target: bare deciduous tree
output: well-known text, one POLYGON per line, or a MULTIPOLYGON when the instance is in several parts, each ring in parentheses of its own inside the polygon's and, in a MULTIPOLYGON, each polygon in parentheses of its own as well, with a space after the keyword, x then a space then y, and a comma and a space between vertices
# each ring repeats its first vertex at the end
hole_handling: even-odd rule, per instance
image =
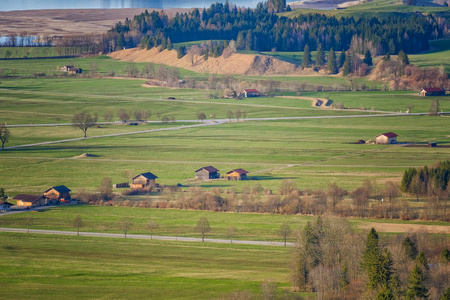
POLYGON ((155 221, 153 217, 146 225, 148 231, 150 232, 151 238, 152 240, 153 232, 153 231, 157 229, 158 227, 159 229, 159 226, 155 221))
POLYGON ((205 217, 201 217, 198 221, 196 226, 195 229, 197 232, 201 233, 202 237, 202 242, 204 242, 204 238, 205 234, 211 231, 209 220, 205 217))
POLYGON ((124 234, 124 238, 128 237, 127 236, 127 233, 130 228, 131 228, 133 224, 132 220, 128 217, 123 217, 120 222, 120 226, 124 234))
POLYGON ((113 118, 113 113, 109 111, 107 112, 105 112, 103 116, 103 120, 106 122, 112 122, 113 118))
POLYGON ((4 149, 4 144, 8 142, 11 135, 10 131, 9 130, 4 123, 0 123, 0 140, 2 144, 2 149, 4 149))
POLYGON ((128 113, 122 108, 121 108, 118 113, 118 116, 121 121, 125 123, 126 122, 130 119, 128 118, 130 118, 128 113))
POLYGON ((230 243, 233 243, 233 237, 236 231, 236 227, 232 226, 231 225, 228 229, 228 234, 230 238, 230 243))
POLYGON ((84 112, 82 113, 76 114, 72 119, 72 125, 76 128, 78 128, 82 130, 84 134, 84 137, 86 137, 86 133, 89 128, 94 127, 97 123, 97 115, 92 116, 88 113, 84 112))
POLYGON ((77 232, 77 236, 79 236, 79 233, 80 229, 83 225, 83 223, 82 218, 80 214, 77 214, 74 219, 73 222, 73 226, 76 228, 77 232))
POLYGON ((287 238, 291 232, 291 229, 289 225, 285 223, 280 226, 279 231, 278 233, 283 237, 284 241, 284 246, 286 246, 287 242, 287 238))

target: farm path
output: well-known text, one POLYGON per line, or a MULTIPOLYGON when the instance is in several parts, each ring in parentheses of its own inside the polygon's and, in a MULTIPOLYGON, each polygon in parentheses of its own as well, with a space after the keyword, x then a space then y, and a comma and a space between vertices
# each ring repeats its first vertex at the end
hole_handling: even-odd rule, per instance
MULTIPOLYGON (((41 230, 37 229, 28 229, 30 230, 19 228, 0 228, 0 231, 5 232, 27 233, 42 234, 57 235, 61 235, 76 236, 78 232, 72 231, 41 230)), ((132 239, 148 239, 171 241, 194 242, 202 242, 202 238, 184 237, 162 236, 152 235, 154 236, 147 235, 143 235, 127 234, 126 237, 132 239)), ((229 243, 251 245, 274 246, 285 246, 283 242, 256 241, 240 240, 221 239, 217 239, 205 238, 204 241, 211 243, 229 243)), ((92 232, 79 232, 80 236, 100 237, 107 238, 125 238, 123 234, 102 233, 92 232)), ((295 243, 286 243, 286 246, 293 246, 295 243)))
MULTIPOLYGON (((207 126, 222 125, 220 124, 230 123, 225 119, 219 119, 212 121, 208 121, 198 124, 156 129, 139 131, 104 135, 79 138, 67 139, 62 140, 45 142, 30 144, 21 145, 6 147, 3 149, 13 149, 37 146, 60 143, 69 142, 99 138, 110 137, 114 137, 127 135, 149 133, 153 132, 168 131, 207 126)), ((396 113, 394 114, 356 115, 334 116, 321 116, 299 117, 283 117, 261 118, 247 118, 246 121, 266 121, 289 120, 321 119, 355 118, 383 117, 402 116, 427 115, 427 113, 412 113, 410 114, 396 113)), ((199 120, 180 120, 177 122, 196 122, 199 120)), ((57 126, 62 124, 45 124, 48 126, 57 126)), ((351 155, 358 155, 356 154, 348 154, 351 155)))

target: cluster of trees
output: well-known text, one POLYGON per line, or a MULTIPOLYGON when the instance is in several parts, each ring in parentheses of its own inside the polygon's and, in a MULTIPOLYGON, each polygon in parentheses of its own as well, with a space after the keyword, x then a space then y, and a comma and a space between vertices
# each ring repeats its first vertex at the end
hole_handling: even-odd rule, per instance
POLYGON ((333 217, 323 218, 319 217, 313 222, 309 222, 302 231, 297 234, 297 245, 294 247, 291 266, 292 271, 291 275, 293 290, 298 291, 306 291, 315 292, 317 299, 417 299, 447 299, 450 290, 449 283, 449 263, 448 239, 444 236, 440 236, 422 233, 403 235, 381 239, 375 229, 371 229, 364 240, 363 234, 352 229, 347 220, 333 217))
POLYGON ((320 14, 306 14, 291 18, 275 15, 271 11, 278 10, 282 6, 273 1, 269 3, 259 3, 255 9, 239 9, 235 6, 220 3, 212 4, 210 8, 201 10, 195 9, 191 12, 178 14, 170 20, 163 12, 145 12, 130 19, 117 23, 102 39, 102 50, 106 52, 127 47, 137 47, 144 39, 146 47, 164 44, 201 40, 235 40, 237 49, 242 50, 269 51, 273 49, 280 51, 302 51, 307 44, 311 50, 318 50, 320 43, 325 51, 332 49, 339 51, 351 49, 359 54, 364 54, 366 50, 370 50, 373 55, 379 55, 387 53, 395 54, 402 50, 408 53, 415 53, 428 49, 428 41, 430 37, 442 38, 445 26, 445 19, 436 18, 431 15, 426 16, 415 14, 380 15, 376 17, 362 17, 358 19, 351 17, 336 18, 320 14))
MULTIPOLYGON (((327 190, 300 190, 292 180, 284 180, 277 194, 268 189, 264 189, 259 183, 252 186, 245 186, 241 194, 231 190, 223 190, 219 188, 213 188, 209 190, 205 190, 200 187, 190 187, 187 191, 172 187, 163 188, 159 201, 135 201, 114 199, 108 202, 100 198, 87 198, 86 202, 96 205, 130 206, 148 208, 168 208, 234 212, 249 212, 279 214, 296 214, 319 215, 327 213, 344 217, 360 217, 402 219, 404 220, 413 219, 442 220, 446 221, 450 220, 450 213, 446 206, 449 196, 448 192, 443 193, 439 199, 433 198, 427 198, 423 209, 419 211, 410 207, 408 199, 399 200, 398 198, 401 194, 400 185, 392 182, 387 182, 384 186, 380 186, 369 180, 365 181, 362 185, 352 191, 348 191, 342 188, 335 183, 329 183, 327 190)), ((141 191, 131 190, 131 194, 144 194, 150 191, 141 191)), ((124 191, 124 195, 130 195, 129 191, 124 191)))
POLYGON ((417 201, 419 196, 425 196, 429 198, 442 199, 448 198, 448 194, 450 193, 450 186, 449 182, 450 178, 450 160, 440 162, 433 167, 424 166, 423 168, 410 168, 405 171, 402 179, 401 186, 402 191, 416 196, 417 201))

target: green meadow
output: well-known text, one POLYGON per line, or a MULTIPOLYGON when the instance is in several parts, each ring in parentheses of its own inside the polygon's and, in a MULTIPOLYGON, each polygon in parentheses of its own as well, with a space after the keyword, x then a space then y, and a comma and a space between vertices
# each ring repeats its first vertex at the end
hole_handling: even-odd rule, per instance
POLYGON ((284 247, 251 246, 228 244, 188 243, 122 239, 48 236, 44 235, 0 233, 0 248, 8 258, 0 263, 0 275, 2 279, 2 297, 9 299, 46 299, 53 298, 76 299, 117 299, 122 298, 145 299, 217 299, 233 293, 246 291, 256 297, 262 297, 261 284, 265 281, 269 281, 277 286, 279 295, 289 291, 289 250, 284 247))

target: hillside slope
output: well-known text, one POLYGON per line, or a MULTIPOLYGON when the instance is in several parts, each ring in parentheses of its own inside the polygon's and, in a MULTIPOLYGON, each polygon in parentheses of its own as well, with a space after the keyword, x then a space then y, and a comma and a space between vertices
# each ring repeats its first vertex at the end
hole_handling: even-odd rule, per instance
POLYGON ((293 64, 279 60, 275 58, 262 55, 254 55, 233 53, 230 57, 226 58, 222 56, 216 58, 210 57, 206 62, 202 56, 198 56, 193 59, 193 64, 191 58, 187 55, 178 60, 176 50, 167 50, 159 51, 156 47, 149 50, 142 50, 137 48, 133 48, 114 52, 109 55, 111 58, 124 61, 141 62, 148 62, 182 68, 196 72, 203 73, 241 75, 291 75, 295 74, 299 75, 304 73, 302 69, 293 64))

